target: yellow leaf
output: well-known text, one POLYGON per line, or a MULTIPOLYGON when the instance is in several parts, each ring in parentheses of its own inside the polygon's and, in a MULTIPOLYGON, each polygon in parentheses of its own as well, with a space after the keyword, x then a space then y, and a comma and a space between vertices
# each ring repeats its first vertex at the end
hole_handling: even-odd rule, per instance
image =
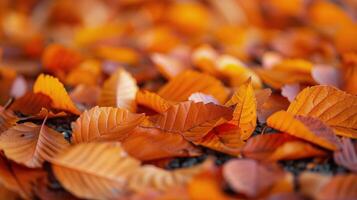
POLYGON ((56 177, 60 182, 62 186, 75 195, 80 198, 91 199, 117 199, 127 192, 127 177, 140 166, 140 162, 128 156, 118 143, 82 143, 74 146, 64 153, 60 155, 51 161, 53 167, 53 171, 56 177))
POLYGON ((65 140, 63 135, 54 130, 49 128, 43 124, 42 125, 38 125, 28 122, 14 126, 1 134, 0 139, 0 147, 8 158, 13 160, 26 166, 32 168, 41 167, 44 161, 49 161, 58 154, 64 151, 69 147, 69 143, 65 140))
POLYGON ((66 91, 62 83, 56 78, 49 75, 47 75, 41 74, 34 83, 33 90, 34 93, 41 93, 50 97, 52 101, 51 106, 56 109, 70 112, 74 114, 80 114, 80 112, 75 106, 66 91))
POLYGON ((226 99, 228 94, 225 88, 221 82, 213 77, 209 75, 193 71, 185 71, 177 76, 171 80, 158 91, 158 95, 168 100, 173 101, 186 101, 191 94, 196 92, 200 92, 211 95, 217 99, 222 104, 226 99))
POLYGON ((241 136, 244 141, 249 138, 253 132, 256 126, 257 114, 257 104, 255 95, 253 87, 251 82, 249 78, 249 80, 239 87, 237 91, 233 95, 230 100, 226 104, 226 106, 231 106, 235 105, 235 109, 234 109, 232 122, 240 128, 241 132, 241 136))
POLYGON ((271 115, 267 120, 267 124, 271 127, 294 136, 305 140, 330 150, 335 150, 339 147, 339 143, 337 138, 331 129, 319 120, 310 117, 296 116, 292 114, 285 111, 279 111, 271 115))
POLYGON ((130 110, 131 111, 135 111, 136 107, 135 102, 136 94, 138 90, 135 79, 126 71, 122 69, 118 69, 109 79, 107 79, 104 83, 101 94, 99 100, 99 106, 116 107, 130 110))
POLYGON ((306 88, 301 92, 298 95, 294 101, 290 105, 287 111, 290 113, 297 115, 309 116, 312 117, 317 118, 338 131, 336 133, 340 135, 354 135, 353 137, 357 137, 352 133, 356 133, 357 127, 357 96, 351 95, 347 93, 330 86, 314 86, 306 88), (341 134, 341 133, 345 128, 347 132, 346 134, 341 134))
POLYGON ((88 142, 101 140, 115 140, 120 141, 127 137, 130 131, 140 124, 145 118, 143 114, 139 114, 131 113, 127 110, 118 108, 104 107, 99 107, 97 106, 81 114, 74 124, 72 138, 72 142, 75 143, 88 142))

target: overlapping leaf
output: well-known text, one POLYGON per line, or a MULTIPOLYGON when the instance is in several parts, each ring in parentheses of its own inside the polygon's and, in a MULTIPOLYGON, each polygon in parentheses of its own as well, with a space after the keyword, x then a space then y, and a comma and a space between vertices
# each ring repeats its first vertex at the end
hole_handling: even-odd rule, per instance
POLYGON ((96 106, 88 111, 86 111, 78 118, 74 124, 72 137, 72 141, 75 143, 88 142, 92 141, 115 140, 120 141, 126 138, 131 130, 132 130, 141 123, 144 119, 144 115, 132 113, 127 110, 119 108, 104 107, 100 107, 96 106))
POLYGON ((158 113, 162 113, 166 111, 171 105, 171 103, 170 103, 155 93, 154 93, 147 91, 138 91, 136 97, 136 101, 139 106, 143 106, 155 111, 158 113))
POLYGON ((42 93, 36 93, 28 92, 23 96, 18 99, 12 104, 10 108, 15 111, 21 112, 22 114, 29 115, 34 115, 38 114, 41 110, 42 108, 51 109, 51 106, 52 102, 51 98, 46 95, 42 93))
POLYGON ((8 110, 3 109, 5 108, 0 107, 0 134, 5 131, 9 128, 15 125, 18 120, 19 120, 12 111, 8 110))
POLYGON ((347 137, 356 138, 357 136, 357 97, 346 93, 335 88, 328 86, 314 86, 305 89, 301 92, 299 94, 289 107, 287 111, 296 115, 300 115, 314 117, 319 119, 324 122, 328 125, 337 130, 336 133, 347 137))
POLYGON ((183 135, 187 139, 191 141, 195 142, 199 140, 204 137, 207 133, 215 127, 231 119, 232 117, 232 110, 226 107, 217 105, 211 103, 207 104, 201 103, 203 102, 195 103, 190 101, 186 101, 175 105, 170 107, 167 111, 157 116, 154 116, 150 118, 154 125, 156 127, 165 131, 179 133, 183 135))
POLYGON ((135 79, 128 72, 123 69, 118 69, 109 79, 105 81, 102 89, 98 104, 100 105, 98 106, 117 107, 127 109, 131 111, 135 111, 136 107, 135 100, 138 89, 135 79))
POLYGON ((75 106, 66 91, 63 85, 58 79, 48 75, 41 74, 37 79, 35 83, 34 82, 33 91, 35 93, 41 93, 48 96, 52 101, 51 106, 55 109, 66 111, 70 112, 74 114, 80 114, 80 112, 75 106))
POLYGON ((337 164, 343 166, 352 171, 356 172, 357 170, 357 149, 353 144, 351 140, 347 138, 342 138, 342 145, 340 151, 338 151, 334 152, 334 159, 337 164))
POLYGON ((62 134, 56 131, 49 128, 45 125, 38 125, 28 122, 15 126, 2 133, 0 137, 0 147, 4 152, 7 157, 30 168, 41 167, 44 161, 49 161, 58 154, 64 151, 69 147, 69 143, 65 140, 62 134))
POLYGON ((53 170, 56 177, 66 189, 76 195, 77 197, 91 199, 113 199, 122 197, 127 191, 127 177, 134 171, 140 167, 140 162, 130 157, 124 152, 119 143, 82 143, 74 146, 66 152, 52 160, 53 170))
POLYGON ((158 91, 158 95, 159 95, 165 99, 172 101, 186 101, 191 94, 196 92, 200 92, 211 95, 217 99, 222 104, 226 99, 228 94, 225 88, 221 82, 213 77, 208 75, 193 71, 185 71, 177 76, 171 80, 158 91))
POLYGON ((237 125, 238 125, 241 131, 241 136, 243 140, 244 140, 248 139, 253 132, 256 126, 257 116, 257 104, 253 87, 251 83, 250 78, 249 80, 239 87, 237 91, 233 94, 232 98, 227 102, 226 101, 226 106, 230 106, 235 105, 235 109, 234 109, 232 122, 237 125))
POLYGON ((322 122, 319 120, 311 117, 295 116, 285 111, 279 111, 270 116, 267 121, 267 124, 272 127, 283 132, 285 132, 294 136, 305 140, 330 150, 337 150, 340 145, 337 138, 334 134, 332 130, 322 122))

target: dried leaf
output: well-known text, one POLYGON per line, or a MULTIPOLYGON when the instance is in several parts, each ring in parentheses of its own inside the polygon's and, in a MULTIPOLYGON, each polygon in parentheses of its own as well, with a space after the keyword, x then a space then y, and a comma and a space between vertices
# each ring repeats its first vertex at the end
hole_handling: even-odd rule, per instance
POLYGON ((65 83, 73 86, 81 84, 90 85, 94 86, 98 83, 101 73, 101 64, 99 61, 95 60, 86 60, 81 63, 78 67, 70 71, 68 75, 66 76, 65 83))
POLYGON ((1 134, 0 139, 0 147, 8 158, 13 160, 16 162, 24 165, 31 168, 41 167, 44 161, 49 161, 58 154, 65 151, 69 147, 69 143, 65 140, 62 134, 56 131, 49 128, 45 124, 38 125, 28 122, 14 126, 1 134))
POLYGON ((158 113, 162 113, 166 111, 171 105, 171 103, 167 101, 155 93, 154 93, 147 91, 138 91, 136 97, 136 101, 138 105, 144 106, 148 108, 157 112, 158 113))
POLYGON ((47 75, 41 74, 37 79, 35 83, 34 82, 33 91, 35 93, 41 93, 48 96, 52 101, 51 106, 55 109, 66 111, 70 112, 74 114, 80 114, 80 111, 77 109, 68 95, 62 83, 56 78, 49 75, 47 75))
POLYGON ((158 95, 168 100, 173 101, 186 101, 191 94, 196 92, 200 92, 211 95, 217 99, 221 104, 225 101, 228 95, 226 90, 222 83, 218 80, 208 75, 193 71, 185 71, 177 76, 171 80, 158 91, 158 95))
POLYGON ((160 73, 166 78, 170 80, 171 79, 188 69, 183 64, 171 57, 163 54, 156 53, 151 56, 151 60, 152 60, 160 73))
POLYGON ((257 104, 253 87, 251 83, 250 79, 239 87, 237 91, 233 95, 229 101, 224 105, 231 106, 235 105, 235 109, 234 109, 232 122, 240 127, 241 133, 241 137, 244 141, 249 138, 253 132, 256 126, 257 116, 257 104))
POLYGON ((131 111, 135 111, 136 107, 135 102, 136 94, 138 90, 135 79, 127 72, 123 69, 119 69, 107 80, 105 82, 103 86, 101 94, 99 100, 99 106, 116 107, 130 110, 131 111))
POLYGON ((196 93, 191 94, 188 99, 189 100, 195 102, 195 103, 202 102, 206 104, 209 103, 219 104, 219 103, 213 96, 205 94, 200 92, 196 92, 196 93))
POLYGON ((77 86, 70 92, 70 96, 72 100, 76 103, 80 103, 83 104, 89 108, 96 106, 100 95, 100 88, 97 86, 90 86, 81 84, 77 86))
POLYGON ((321 85, 328 85, 336 87, 338 87, 341 85, 340 74, 341 76, 339 69, 335 67, 326 65, 315 65, 311 72, 312 74, 312 76, 317 83, 321 85))
POLYGON ((138 114, 132 113, 127 110, 118 108, 104 107, 99 107, 97 106, 81 114, 74 124, 72 136, 72 143, 78 143, 96 141, 105 141, 112 140, 121 141, 127 137, 131 130, 138 126, 145 118, 143 114, 138 114))
POLYGON ((298 94, 301 91, 300 86, 299 84, 288 84, 284 85, 281 89, 281 95, 285 97, 290 101, 288 102, 292 102, 298 94))
POLYGON ((292 115, 292 114, 285 111, 279 111, 270 116, 267 121, 267 124, 273 128, 310 142, 330 150, 337 150, 339 147, 339 143, 337 138, 334 134, 331 128, 325 125, 324 123, 317 119, 309 117, 297 116, 292 115))
POLYGON ((81 55, 72 49, 67 48, 59 44, 52 44, 48 46, 47 46, 44 51, 42 57, 42 64, 45 69, 50 71, 53 72, 63 71, 67 72, 76 67, 81 61, 81 55))
POLYGON ((249 197, 256 197, 265 191, 266 191, 276 183, 280 178, 284 177, 284 173, 278 169, 276 169, 262 165, 257 162, 253 160, 240 160, 236 160, 232 160, 226 163, 223 168, 223 175, 225 179, 235 192, 242 193, 249 197))
POLYGON ((198 156, 201 154, 200 150, 184 139, 180 134, 161 131, 161 130, 154 128, 136 127, 130 134, 122 143, 124 149, 132 156, 142 161, 152 160, 165 158, 178 157, 198 156))
MULTIPOLYGON (((310 116, 311 117, 317 118, 333 128, 342 128, 351 129, 351 131, 355 131, 357 128, 357 97, 346 93, 335 88, 328 86, 314 86, 306 88, 301 92, 299 94, 289 107, 287 111, 296 115, 310 116)), ((357 137, 356 135, 351 137, 357 137)), ((338 131, 335 133, 339 133, 338 131)))
POLYGON ((338 151, 334 152, 333 158, 334 156, 334 161, 339 165, 343 166, 354 172, 357 172, 357 150, 350 139, 348 138, 342 138, 342 142, 341 149, 338 151))
POLYGON ((36 93, 28 92, 23 96, 18 99, 15 100, 13 104, 11 104, 10 109, 21 113, 27 115, 34 115, 38 114, 41 110, 43 108, 47 108, 45 109, 50 110, 51 108, 52 101, 50 97, 41 93, 36 93))
POLYGON ((326 152, 306 142, 297 140, 298 141, 293 141, 287 142, 278 147, 274 152, 268 159, 272 161, 287 160, 295 160, 313 157, 317 157, 326 156, 327 154, 326 152))
POLYGON ((127 178, 131 173, 140 167, 140 162, 130 157, 126 154, 118 143, 82 143, 74 146, 64 153, 60 155, 51 161, 53 165, 53 170, 56 177, 65 188, 79 198, 96 199, 112 199, 119 198, 127 192, 127 178))
POLYGON ((150 118, 154 125, 156 127, 165 131, 171 132, 178 133, 182 134, 187 140, 194 142, 199 140, 205 136, 208 132, 216 126, 221 124, 228 120, 230 120, 232 116, 232 110, 223 106, 216 105, 211 103, 207 104, 199 103, 195 103, 190 101, 186 101, 175 105, 170 107, 167 111, 157 116, 154 116, 150 118))
POLYGON ((356 199, 357 197, 357 175, 355 174, 348 174, 344 175, 337 175, 331 178, 331 180, 317 193, 316 198, 318 200, 339 200, 356 199))
POLYGON ((355 53, 348 53, 343 55, 342 64, 342 71, 343 87, 344 91, 351 93, 349 94, 357 95, 357 87, 355 82, 357 77, 357 54, 355 53))
POLYGON ((129 176, 129 188, 135 191, 142 191, 148 188, 152 188, 160 190, 165 190, 171 187, 183 185, 189 181, 192 177, 200 172, 204 166, 203 164, 188 168, 181 169, 177 169, 172 171, 168 171, 160 168, 148 165, 137 169, 129 176))

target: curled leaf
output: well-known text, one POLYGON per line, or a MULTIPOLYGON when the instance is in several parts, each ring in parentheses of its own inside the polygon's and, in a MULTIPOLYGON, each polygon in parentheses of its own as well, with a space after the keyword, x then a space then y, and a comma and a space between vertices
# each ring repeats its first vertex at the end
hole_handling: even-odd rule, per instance
POLYGON ((127 137, 130 131, 140 124, 144 119, 144 115, 132 113, 127 110, 118 108, 104 107, 100 107, 96 106, 88 111, 86 111, 80 115, 80 116, 76 121, 73 126, 72 143, 91 142, 89 141, 115 140, 120 141, 127 137))
POLYGON ((28 167, 32 168, 41 167, 44 161, 49 161, 55 157, 55 156, 64 151, 69 147, 69 143, 65 140, 62 134, 56 131, 51 129, 44 125, 38 125, 28 122, 14 126, 1 134, 0 139, 0 147, 4 152, 7 157, 15 161, 15 162, 23 164, 28 167))
POLYGON ((48 96, 52 101, 51 106, 55 109, 62 110, 70 112, 74 114, 80 114, 80 112, 75 106, 66 91, 62 83, 56 78, 49 75, 47 75, 41 74, 34 83, 33 90, 34 93, 41 93, 48 96))
POLYGON ((136 94, 138 90, 135 79, 127 72, 123 69, 119 69, 107 80, 105 82, 102 89, 98 104, 100 105, 98 106, 117 107, 127 109, 131 111, 135 111, 136 107, 135 102, 136 94))

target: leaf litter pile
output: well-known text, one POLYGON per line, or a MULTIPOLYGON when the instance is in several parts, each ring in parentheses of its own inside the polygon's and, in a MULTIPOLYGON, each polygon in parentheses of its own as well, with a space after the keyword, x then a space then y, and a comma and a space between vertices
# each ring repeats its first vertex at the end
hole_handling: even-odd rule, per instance
POLYGON ((351 200, 357 197, 357 3, 347 0, 326 1, 322 0, 224 0, 170 1, 148 0, 57 0, 36 0, 24 1, 0 0, 0 199, 102 199, 203 200, 258 199, 280 200, 287 199, 351 200))

